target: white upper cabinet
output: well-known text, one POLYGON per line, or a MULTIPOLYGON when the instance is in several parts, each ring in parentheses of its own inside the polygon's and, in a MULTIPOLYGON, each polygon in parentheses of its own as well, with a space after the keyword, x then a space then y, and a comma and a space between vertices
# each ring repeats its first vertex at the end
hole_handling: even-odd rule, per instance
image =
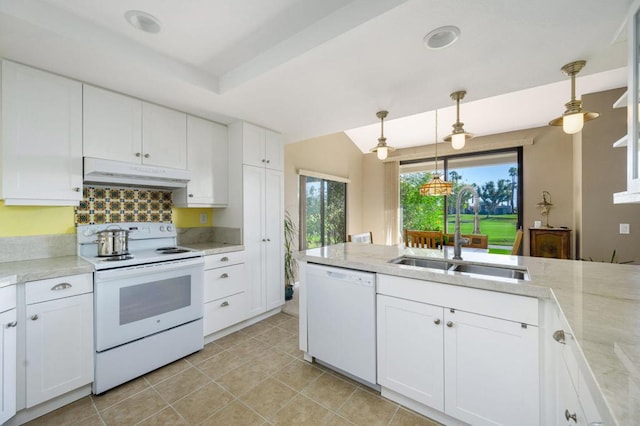
POLYGON ((145 102, 142 102, 142 138, 143 164, 182 169, 187 169, 187 143, 186 114, 181 112, 145 102))
POLYGON ((83 144, 84 156, 140 164, 181 169, 187 169, 186 118, 186 114, 116 93, 84 84, 83 105, 83 144))
POLYGON ((133 163, 140 163, 142 152, 142 101, 85 84, 83 90, 83 146, 84 156, 133 163))
POLYGON ((227 205, 228 191, 228 142, 227 127, 216 123, 192 116, 187 116, 187 167, 191 173, 192 177, 186 188, 175 189, 173 199, 175 205, 190 207, 223 207, 227 205))
POLYGON ((7 61, 2 61, 2 138, 0 198, 4 199, 7 205, 78 205, 82 195, 82 83, 7 61))
POLYGON ((263 128, 258 127, 248 123, 243 123, 243 164, 272 169, 277 170, 283 170, 284 156, 282 136, 279 134, 263 128))
POLYGON ((629 11, 627 24, 628 32, 628 82, 627 109, 628 113, 627 134, 627 191, 614 194, 613 198, 615 204, 640 202, 640 144, 639 140, 640 122, 640 84, 639 80, 640 72, 640 54, 639 50, 640 42, 640 1, 636 0, 632 4, 629 11))

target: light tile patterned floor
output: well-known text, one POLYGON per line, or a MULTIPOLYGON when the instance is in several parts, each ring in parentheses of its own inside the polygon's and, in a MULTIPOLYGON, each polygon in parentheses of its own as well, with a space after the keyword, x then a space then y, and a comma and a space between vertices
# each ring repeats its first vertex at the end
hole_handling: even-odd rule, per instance
POLYGON ((100 395, 87 397, 33 421, 28 425, 244 425, 392 425, 433 426, 438 424, 381 397, 379 393, 321 366, 305 362, 298 348, 298 318, 281 313, 205 346, 203 350, 100 395))

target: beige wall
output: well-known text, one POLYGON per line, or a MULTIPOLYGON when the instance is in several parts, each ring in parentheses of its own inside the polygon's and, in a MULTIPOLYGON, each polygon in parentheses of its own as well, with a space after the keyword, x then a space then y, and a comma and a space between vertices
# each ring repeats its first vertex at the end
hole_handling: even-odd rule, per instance
POLYGON ((302 169, 350 179, 350 183, 347 186, 347 234, 368 231, 364 226, 363 213, 363 202, 365 191, 363 187, 363 154, 343 132, 292 144, 285 145, 285 207, 297 226, 299 219, 299 183, 298 170, 302 169))
POLYGON ((582 133, 582 161, 583 175, 581 257, 601 261, 609 261, 614 250, 616 250, 616 258, 621 261, 633 260, 640 263, 640 206, 636 204, 613 205, 612 193, 626 191, 626 148, 612 148, 612 144, 626 133, 626 108, 613 109, 612 105, 626 89, 617 89, 583 96, 585 109, 601 113, 599 118, 586 124, 582 133), (619 223, 630 224, 631 233, 627 235, 619 234, 619 223))

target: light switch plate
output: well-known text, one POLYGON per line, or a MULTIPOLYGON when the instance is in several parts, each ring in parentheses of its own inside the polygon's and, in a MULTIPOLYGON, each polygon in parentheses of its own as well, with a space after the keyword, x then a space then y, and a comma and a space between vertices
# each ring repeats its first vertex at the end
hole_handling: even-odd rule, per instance
POLYGON ((200 224, 206 224, 208 220, 208 215, 205 213, 201 213, 200 216, 200 224))
POLYGON ((628 224, 622 224, 622 222, 619 226, 619 233, 622 234, 630 234, 630 225, 628 224))

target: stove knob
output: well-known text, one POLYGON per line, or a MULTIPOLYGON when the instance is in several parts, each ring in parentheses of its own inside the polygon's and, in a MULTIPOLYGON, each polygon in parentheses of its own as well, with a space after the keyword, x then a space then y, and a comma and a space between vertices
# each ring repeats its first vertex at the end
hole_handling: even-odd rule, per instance
POLYGON ((164 226, 160 226, 159 228, 160 232, 164 232, 165 231, 165 227, 164 226))
POLYGON ((170 225, 168 225, 166 229, 170 232, 174 230, 174 227, 170 225))

